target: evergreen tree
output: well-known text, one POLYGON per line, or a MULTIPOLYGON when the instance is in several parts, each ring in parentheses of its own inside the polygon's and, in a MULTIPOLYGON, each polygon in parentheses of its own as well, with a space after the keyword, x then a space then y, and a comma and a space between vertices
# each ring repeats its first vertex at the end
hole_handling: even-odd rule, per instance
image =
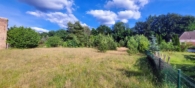
POLYGON ((156 37, 153 35, 151 36, 150 49, 153 53, 155 51, 159 51, 159 49, 156 37))

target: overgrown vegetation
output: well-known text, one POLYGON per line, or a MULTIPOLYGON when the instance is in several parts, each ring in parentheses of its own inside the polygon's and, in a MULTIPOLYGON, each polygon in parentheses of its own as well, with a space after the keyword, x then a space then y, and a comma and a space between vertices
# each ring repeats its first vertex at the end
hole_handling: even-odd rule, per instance
POLYGON ((142 53, 149 49, 149 41, 145 36, 141 35, 135 35, 137 36, 130 37, 128 41, 127 42, 127 47, 129 48, 128 53, 130 54, 134 54, 139 52, 142 53))
POLYGON ((34 48, 38 46, 40 39, 40 35, 36 32, 30 28, 20 27, 19 27, 13 26, 15 27, 11 27, 8 31, 7 36, 7 41, 10 45, 11 47, 16 48, 34 48))
POLYGON ((96 50, 91 48, 38 48, 34 49, 25 49, 21 50, 19 49, 5 50, 1 50, 0 53, 1 58, 0 59, 1 64, 0 65, 0 72, 0 88, 5 88, 14 87, 21 88, 19 87, 52 88, 83 88, 100 88, 98 87, 105 88, 158 88, 158 86, 154 85, 155 81, 153 80, 154 78, 149 68, 143 55, 133 55, 129 56, 125 51, 117 50, 119 51, 109 51, 105 53, 100 53, 96 50))

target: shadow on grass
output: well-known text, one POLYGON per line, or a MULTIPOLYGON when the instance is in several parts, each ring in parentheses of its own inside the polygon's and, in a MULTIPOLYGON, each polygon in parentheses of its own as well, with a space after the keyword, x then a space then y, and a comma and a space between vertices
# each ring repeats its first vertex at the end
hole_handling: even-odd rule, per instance
POLYGON ((191 60, 195 62, 195 55, 184 55, 184 56, 187 60, 191 60))
POLYGON ((128 77, 135 76, 142 76, 144 74, 141 72, 137 71, 133 71, 125 69, 117 69, 120 71, 128 77))
POLYGON ((130 77, 135 76, 139 78, 142 77, 146 77, 146 79, 151 81, 156 87, 160 87, 161 86, 161 82, 160 84, 161 80, 160 82, 158 78, 157 80, 158 76, 156 68, 155 70, 153 63, 152 65, 151 62, 146 58, 148 57, 143 57, 137 60, 135 65, 133 66, 139 69, 137 70, 139 71, 133 71, 130 69, 119 69, 119 71, 120 71, 126 75, 128 77, 130 77))
POLYGON ((195 71, 195 65, 185 64, 175 64, 176 66, 176 68, 182 69, 180 70, 188 76, 194 79, 195 81, 195 73, 194 75, 195 71))

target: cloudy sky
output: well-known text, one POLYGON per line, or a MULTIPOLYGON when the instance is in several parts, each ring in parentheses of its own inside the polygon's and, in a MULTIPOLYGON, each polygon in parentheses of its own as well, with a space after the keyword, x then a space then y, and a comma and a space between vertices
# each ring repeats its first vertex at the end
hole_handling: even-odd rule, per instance
POLYGON ((139 21, 143 21, 150 15, 157 15, 171 13, 176 13, 184 15, 191 15, 195 16, 195 0, 0 0, 0 17, 8 18, 9 20, 9 27, 14 26, 12 25, 30 27, 40 32, 44 31, 46 32, 49 30, 56 30, 62 28, 66 28, 67 26, 67 22, 71 22, 80 21, 81 24, 87 26, 97 28, 100 24, 104 24, 110 26, 119 21, 121 21, 127 23, 132 27, 134 26, 135 22, 139 21))

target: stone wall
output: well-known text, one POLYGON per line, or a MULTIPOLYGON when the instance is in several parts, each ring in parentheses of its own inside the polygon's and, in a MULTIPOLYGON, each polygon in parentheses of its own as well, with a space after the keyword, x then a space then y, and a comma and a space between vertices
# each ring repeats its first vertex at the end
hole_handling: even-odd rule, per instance
POLYGON ((8 23, 8 19, 4 18, 0 18, 0 49, 6 49, 6 45, 7 31, 8 23))

